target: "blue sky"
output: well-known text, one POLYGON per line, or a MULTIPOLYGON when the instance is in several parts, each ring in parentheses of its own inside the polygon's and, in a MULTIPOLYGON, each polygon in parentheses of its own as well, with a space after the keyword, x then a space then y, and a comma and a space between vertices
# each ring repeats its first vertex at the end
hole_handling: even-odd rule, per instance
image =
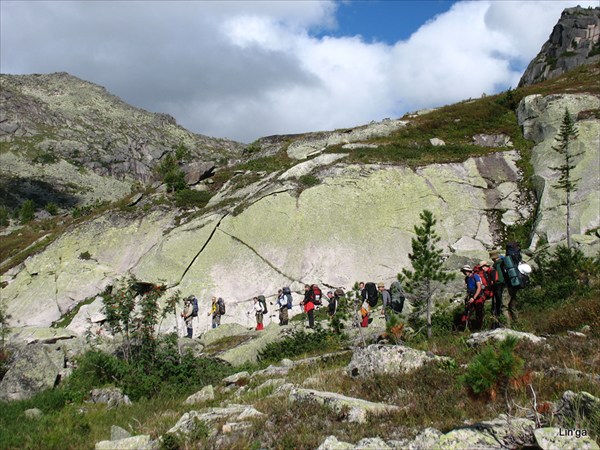
POLYGON ((406 39, 423 24, 438 14, 448 11, 454 2, 445 0, 405 0, 401 1, 393 0, 363 0, 361 1, 350 1, 340 2, 336 15, 339 28, 330 34, 337 36, 361 35, 368 41, 373 40, 393 44, 399 40, 406 39))
POLYGON ((461 1, 260 1, 23 1, 1 0, 0 5, 0 71, 15 74, 66 72, 103 86, 127 102, 150 111, 172 114, 180 125, 200 134, 250 142, 259 137, 350 127, 410 112, 495 93, 516 86, 527 64, 536 56, 565 7, 597 5, 597 0, 461 1))

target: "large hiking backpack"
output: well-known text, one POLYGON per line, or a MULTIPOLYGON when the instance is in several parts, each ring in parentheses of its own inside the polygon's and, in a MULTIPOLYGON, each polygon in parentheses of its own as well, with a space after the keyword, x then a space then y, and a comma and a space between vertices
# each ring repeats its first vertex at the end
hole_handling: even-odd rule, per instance
POLYGON ((311 287, 312 290, 314 295, 314 304, 317 305, 321 305, 322 303, 321 299, 322 297, 322 292, 318 285, 314 284, 311 287))
POLYGON ((506 245, 506 256, 512 257, 511 258, 513 263, 516 267, 522 261, 521 250, 520 246, 518 242, 508 242, 506 245))
POLYGON ((379 293, 376 286, 374 282, 369 282, 365 284, 366 296, 366 300, 367 302, 372 308, 376 306, 378 301, 379 293))
POLYGON ((258 298, 259 303, 262 305, 263 309, 263 314, 267 314, 268 312, 266 301, 265 297, 263 295, 259 295, 258 298))
POLYGON ((287 301, 287 309, 292 309, 292 292, 289 287, 284 287, 283 290, 283 294, 285 297, 287 301))
POLYGON ((225 304, 222 298, 219 298, 217 302, 218 313, 223 316, 226 312, 225 304))
POLYGON ((491 270, 487 271, 483 270, 482 266, 476 265, 473 269, 473 273, 477 274, 481 278, 482 290, 481 292, 485 299, 491 298, 493 296, 492 283, 493 281, 491 277, 491 270))
POLYGON ((405 299, 405 295, 401 286, 400 281, 395 281, 390 285, 389 294, 390 292, 391 301, 390 306, 392 310, 398 313, 402 312, 405 299))
POLYGON ((508 279, 507 283, 505 279, 505 284, 510 287, 518 289, 524 288, 529 280, 527 276, 524 277, 518 269, 518 263, 514 261, 513 256, 508 255, 504 257, 504 264, 506 271, 506 276, 508 279))
POLYGON ((191 298, 192 308, 192 312, 191 316, 193 317, 197 317, 198 315, 199 309, 198 300, 194 297, 191 298))

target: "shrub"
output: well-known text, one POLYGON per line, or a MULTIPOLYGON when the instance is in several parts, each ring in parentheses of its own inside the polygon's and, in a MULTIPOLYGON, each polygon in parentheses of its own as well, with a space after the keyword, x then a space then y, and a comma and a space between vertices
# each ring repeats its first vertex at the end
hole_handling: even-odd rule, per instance
POLYGON ((85 251, 85 252, 80 253, 78 257, 83 260, 89 260, 91 259, 91 255, 89 251, 85 251))
POLYGON ((314 186, 320 184, 320 182, 319 178, 311 174, 306 174, 299 177, 299 182, 305 187, 309 187, 314 186))
POLYGON ((520 376, 525 362, 515 354, 515 348, 518 342, 516 338, 510 336, 494 346, 490 345, 483 348, 480 353, 476 356, 468 366, 465 374, 459 378, 473 394, 481 394, 488 395, 493 401, 500 389, 506 395, 508 394, 509 382, 520 376))
POLYGON ((35 205, 33 200, 29 199, 24 202, 21 206, 19 212, 19 216, 21 224, 25 224, 33 220, 35 211, 35 205))
POLYGON ((52 202, 50 202, 46 204, 45 209, 47 212, 54 216, 55 215, 58 213, 58 208, 56 204, 52 202))
POLYGON ((175 195, 175 202, 178 207, 185 208, 197 207, 202 208, 206 206, 212 196, 211 192, 203 191, 198 191, 190 189, 184 189, 176 192, 175 195))
POLYGON ((0 226, 8 226, 9 224, 9 212, 7 208, 3 206, 0 206, 0 226))
POLYGON ((331 331, 324 329, 317 324, 311 333, 304 330, 294 330, 290 336, 280 341, 269 343, 263 350, 259 352, 259 360, 269 362, 276 362, 286 358, 290 358, 316 351, 333 351, 340 347, 341 340, 340 336, 331 331))

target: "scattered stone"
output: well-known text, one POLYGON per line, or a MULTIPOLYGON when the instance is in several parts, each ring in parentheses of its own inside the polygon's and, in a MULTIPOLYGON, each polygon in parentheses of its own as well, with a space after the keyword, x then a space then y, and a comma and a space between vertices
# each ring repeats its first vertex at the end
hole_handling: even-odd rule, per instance
POLYGON ((272 379, 269 379, 255 388, 250 390, 250 392, 258 392, 262 390, 267 389, 272 387, 276 389, 277 388, 285 384, 286 380, 282 378, 276 378, 272 379))
POLYGON ((252 374, 252 378, 260 376, 270 377, 277 376, 287 376, 290 370, 294 366, 276 366, 270 365, 265 369, 257 371, 252 374))
POLYGON ((584 325, 581 329, 580 331, 583 333, 588 333, 592 330, 591 329, 590 325, 584 325))
POLYGON ((280 365, 283 367, 290 367, 290 368, 295 366, 295 362, 289 359, 285 358, 280 361, 280 365))
POLYGON ((376 149, 380 147, 376 144, 362 143, 350 143, 342 145, 342 149, 348 150, 361 149, 376 149))
POLYGON ((141 193, 137 193, 139 194, 134 195, 131 200, 128 204, 127 206, 130 207, 135 205, 143 198, 143 194, 141 193))
POLYGON ((115 441, 125 439, 132 437, 131 433, 120 427, 112 424, 111 429, 111 441, 115 441))
POLYGON ((509 136, 503 134, 493 135, 481 134, 473 136, 473 144, 480 146, 494 148, 513 147, 513 143, 511 141, 509 136))
POLYGON ((233 404, 226 407, 222 407, 208 408, 201 411, 190 411, 184 414, 172 428, 168 432, 170 433, 187 435, 193 432, 196 428, 198 421, 209 423, 225 419, 233 418, 232 422, 241 421, 256 418, 262 418, 264 415, 251 406, 245 405, 233 404))
POLYGON ((154 444, 149 435, 141 435, 113 441, 103 441, 96 443, 95 448, 97 450, 149 450, 154 448, 154 444))
POLYGON ((585 373, 581 371, 570 368, 551 367, 544 370, 544 374, 548 376, 566 376, 576 378, 587 378, 593 381, 600 383, 600 374, 596 375, 596 374, 585 373))
POLYGON ((93 389, 90 393, 90 402, 98 404, 107 404, 109 408, 132 404, 128 396, 123 394, 120 388, 100 388, 98 389, 93 389))
POLYGON ((377 438, 365 438, 359 441, 354 448, 356 450, 385 450, 390 449, 390 446, 384 441, 380 438, 376 437, 377 438))
POLYGON ((367 417, 367 413, 377 415, 397 411, 402 409, 396 406, 382 403, 376 403, 357 398, 349 397, 340 394, 307 389, 294 388, 290 393, 289 398, 291 402, 314 401, 329 407, 338 413, 347 409, 349 410, 347 420, 351 422, 357 422, 362 423, 366 422, 367 417))
POLYGON ((572 337, 583 338, 587 338, 587 335, 581 332, 573 331, 569 330, 568 332, 567 330, 567 334, 572 337))
POLYGON ((434 428, 427 428, 422 431, 410 442, 404 447, 408 450, 428 450, 434 447, 435 443, 438 441, 442 434, 440 431, 434 428))
POLYGON ((212 385, 208 385, 203 388, 199 391, 191 395, 185 400, 184 404, 194 404, 201 403, 215 399, 214 389, 212 385))
POLYGON ((497 340, 503 340, 510 336, 514 337, 520 340, 523 339, 527 339, 536 344, 544 342, 545 338, 534 335, 535 334, 521 332, 505 328, 498 328, 493 330, 480 332, 472 334, 467 343, 472 346, 476 345, 480 345, 485 343, 492 339, 497 340))
POLYGON ((352 359, 346 369, 348 374, 353 377, 370 377, 376 374, 391 374, 406 373, 421 367, 426 363, 444 361, 450 361, 450 358, 443 357, 439 357, 431 353, 417 350, 401 345, 390 345, 374 344, 364 348, 359 348, 354 353, 352 359))
POLYGON ((430 139, 429 140, 431 145, 436 147, 439 146, 445 146, 446 144, 444 141, 438 138, 432 138, 430 139))
POLYGON ((40 418, 43 414, 41 410, 37 408, 32 408, 24 411, 24 414, 26 418, 31 419, 36 419, 40 418))
POLYGON ((242 371, 225 378, 222 380, 223 384, 228 385, 238 385, 238 386, 246 383, 250 378, 250 374, 246 371, 242 371))
MULTIPOLYGON (((543 450, 597 450, 600 448, 597 443, 593 441, 591 437, 587 435, 575 434, 575 430, 561 428, 547 427, 536 429, 534 433, 536 444, 543 450)), ((581 430, 576 430, 580 433, 581 433, 581 430)))
POLYGON ((245 420, 257 418, 262 418, 266 416, 266 415, 260 412, 253 407, 248 407, 238 416, 238 420, 245 420))
POLYGON ((355 448, 352 444, 340 441, 334 436, 328 436, 323 443, 316 450, 352 450, 355 448))

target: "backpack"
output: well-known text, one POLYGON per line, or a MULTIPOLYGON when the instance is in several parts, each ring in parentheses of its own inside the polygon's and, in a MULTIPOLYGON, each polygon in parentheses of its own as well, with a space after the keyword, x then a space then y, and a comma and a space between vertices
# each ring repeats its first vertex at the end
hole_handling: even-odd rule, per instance
POLYGON ((504 283, 509 287, 520 289, 526 287, 529 280, 528 276, 522 274, 518 269, 518 263, 516 263, 512 256, 507 255, 504 259, 504 264, 506 272, 506 277, 509 281, 504 283))
POLYGON ((522 260, 520 244, 518 242, 508 242, 506 245, 506 256, 510 256, 512 260, 516 267, 522 260))
POLYGON ((485 272, 480 265, 476 265, 473 269, 473 273, 477 274, 481 280, 482 288, 481 294, 485 297, 485 299, 493 297, 492 285, 493 279, 492 281, 491 270, 485 272))
POLYGON ((219 298, 217 302, 217 306, 218 312, 220 315, 224 315, 226 312, 225 304, 222 298, 219 298))
POLYGON ((395 281, 390 285, 389 294, 390 292, 391 301, 390 306, 393 311, 400 313, 402 312, 405 299, 405 295, 402 289, 400 281, 395 281))
POLYGON ((334 291, 334 296, 337 298, 346 296, 345 295, 344 290, 342 288, 338 288, 334 291))
POLYGON ((263 295, 259 295, 258 298, 259 303, 262 305, 263 309, 263 314, 267 314, 268 312, 267 308, 266 301, 265 297, 263 295))
POLYGON ((314 295, 314 304, 316 305, 320 305, 322 304, 321 300, 322 296, 322 292, 318 285, 314 284, 311 287, 312 290, 314 295))
POLYGON ((191 300, 192 304, 192 312, 191 316, 193 317, 197 317, 198 315, 199 308, 197 299, 194 297, 193 296, 191 300))
POLYGON ((374 282, 369 282, 365 284, 365 288, 367 296, 366 301, 367 299, 367 303, 372 307, 374 307, 377 305, 379 294, 376 286, 374 282))
POLYGON ((288 310, 292 309, 293 304, 292 303, 293 299, 291 293, 291 291, 289 287, 284 287, 282 291, 284 295, 287 300, 287 308, 288 310))

